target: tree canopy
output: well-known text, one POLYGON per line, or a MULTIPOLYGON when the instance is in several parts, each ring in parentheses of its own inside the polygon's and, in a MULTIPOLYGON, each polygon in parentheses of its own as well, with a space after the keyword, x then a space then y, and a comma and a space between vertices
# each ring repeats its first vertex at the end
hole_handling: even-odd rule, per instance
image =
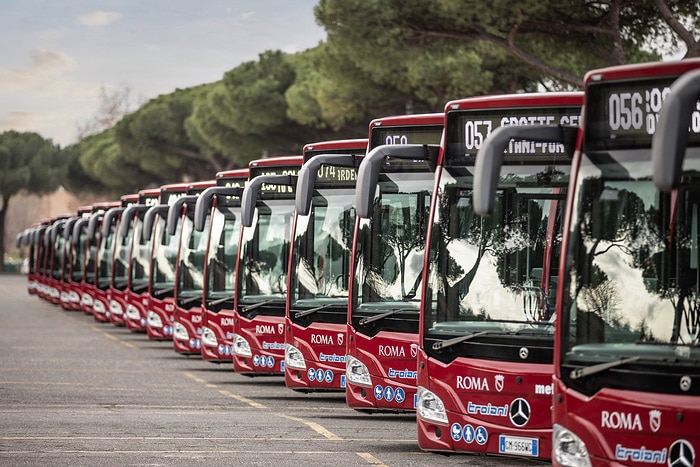
MULTIPOLYGON (((669 53, 687 50, 686 56, 697 56, 700 51, 694 32, 700 30, 700 0, 524 0, 519 2, 471 0, 320 0, 314 13, 327 32, 327 42, 293 56, 279 51, 265 51, 255 60, 243 63, 225 73, 220 81, 161 95, 120 118, 117 124, 68 148, 66 158, 78 162, 84 171, 70 170, 78 181, 92 178, 105 186, 126 191, 185 180, 210 179, 219 171, 247 165, 250 160, 269 155, 297 154, 306 143, 328 139, 365 137, 370 119, 394 114, 442 111, 447 101, 468 96, 549 89, 574 89, 580 87, 585 72, 596 67, 653 60, 669 53)), ((124 93, 111 95, 103 91, 102 111, 113 119, 117 103, 125 102, 124 93)))
MULTIPOLYGON (((65 178, 69 161, 63 157, 58 147, 48 140, 33 132, 24 132, 8 131, 0 134, 0 188, 0 193, 2 197, 2 206, 0 210, 0 238, 4 238, 5 228, 5 219, 10 199, 22 190, 39 195, 50 193, 57 189, 65 178)), ((5 249, 4 242, 0 242, 0 265, 4 265, 4 257, 5 249)))

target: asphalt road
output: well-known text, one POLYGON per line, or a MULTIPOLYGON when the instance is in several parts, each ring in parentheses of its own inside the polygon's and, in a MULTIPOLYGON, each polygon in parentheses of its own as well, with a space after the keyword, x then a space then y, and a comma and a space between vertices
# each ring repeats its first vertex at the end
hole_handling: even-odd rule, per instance
POLYGON ((196 465, 293 466, 408 466, 441 465, 499 466, 503 465, 542 466, 538 462, 506 458, 465 455, 444 455, 420 451, 415 440, 415 415, 367 415, 347 408, 343 393, 297 393, 286 388, 281 377, 248 378, 234 373, 231 366, 214 364, 174 353, 170 342, 149 341, 145 334, 132 333, 125 328, 95 322, 90 315, 66 311, 27 293, 25 276, 0 275, 0 465, 47 465, 192 466, 196 465))

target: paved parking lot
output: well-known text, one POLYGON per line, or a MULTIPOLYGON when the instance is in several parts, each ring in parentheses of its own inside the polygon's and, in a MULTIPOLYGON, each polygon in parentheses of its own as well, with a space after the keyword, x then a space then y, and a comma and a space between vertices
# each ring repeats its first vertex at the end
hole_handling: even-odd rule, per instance
POLYGON ((467 455, 444 455, 420 451, 415 440, 415 415, 367 415, 347 408, 343 393, 297 393, 286 388, 281 377, 248 378, 234 373, 231 367, 175 354, 170 343, 149 341, 147 337, 110 324, 100 324, 80 312, 67 312, 27 293, 25 276, 0 274, 0 465, 91 465, 182 466, 205 465, 297 466, 301 465, 384 466, 459 465, 487 466, 543 464, 531 461, 467 455))

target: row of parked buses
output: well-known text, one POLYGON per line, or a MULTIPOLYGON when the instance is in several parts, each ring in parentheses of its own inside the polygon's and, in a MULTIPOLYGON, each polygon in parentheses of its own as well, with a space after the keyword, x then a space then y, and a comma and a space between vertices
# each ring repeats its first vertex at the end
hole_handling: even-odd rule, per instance
POLYGON ((284 375, 285 385, 297 391, 344 390, 348 406, 360 411, 416 411, 418 445, 428 451, 487 453, 545 459, 561 466, 646 465, 693 466, 700 448, 700 60, 605 68, 587 73, 583 92, 523 94, 468 98, 449 102, 441 114, 388 117, 371 121, 368 140, 339 140, 306 145, 303 156, 267 158, 251 162, 248 168, 217 173, 213 181, 170 185, 125 196, 115 203, 98 203, 35 225, 17 238, 30 248, 29 290, 55 303, 172 343, 175 351, 230 365, 243 375, 284 375))

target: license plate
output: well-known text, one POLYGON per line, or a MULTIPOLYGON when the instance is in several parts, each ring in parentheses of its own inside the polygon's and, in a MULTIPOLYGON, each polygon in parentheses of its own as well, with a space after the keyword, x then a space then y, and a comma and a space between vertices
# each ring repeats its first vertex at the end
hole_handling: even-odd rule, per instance
POLYGON ((505 454, 522 455, 538 457, 539 443, 537 438, 527 438, 512 436, 501 435, 499 438, 499 453, 505 454))

